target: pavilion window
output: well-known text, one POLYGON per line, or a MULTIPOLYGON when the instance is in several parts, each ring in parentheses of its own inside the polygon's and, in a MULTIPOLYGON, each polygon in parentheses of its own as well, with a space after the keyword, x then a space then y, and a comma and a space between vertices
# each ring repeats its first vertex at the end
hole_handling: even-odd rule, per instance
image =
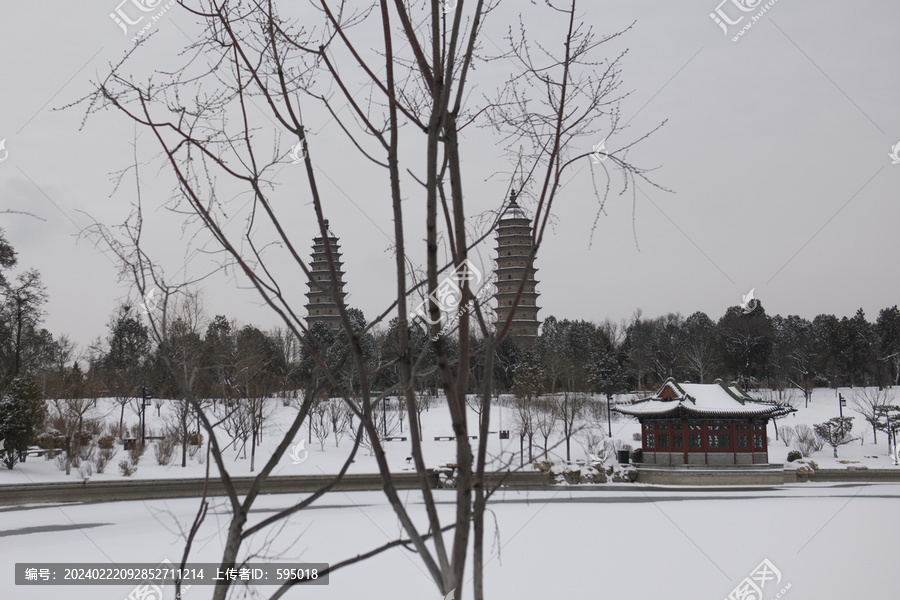
POLYGON ((645 444, 646 448, 651 449, 655 448, 654 441, 654 434, 650 433, 651 434, 646 434, 645 439, 645 444))
POLYGON ((762 449, 764 448, 763 439, 763 435, 761 434, 754 434, 753 437, 754 449, 762 449))
POLYGON ((683 434, 673 434, 673 449, 683 449, 683 434))
POLYGON ((659 434, 659 442, 658 447, 661 449, 667 449, 668 447, 668 438, 669 438, 668 434, 659 434))
POLYGON ((694 449, 701 449, 701 434, 689 434, 689 448, 694 449))
POLYGON ((748 434, 736 434, 736 445, 737 449, 748 449, 749 445, 748 434))

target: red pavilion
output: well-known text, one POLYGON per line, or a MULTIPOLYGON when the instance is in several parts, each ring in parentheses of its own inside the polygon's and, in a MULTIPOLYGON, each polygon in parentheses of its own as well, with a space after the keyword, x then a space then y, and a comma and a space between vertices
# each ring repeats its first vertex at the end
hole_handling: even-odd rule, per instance
POLYGON ((642 425, 643 463, 662 465, 731 465, 768 463, 766 426, 769 419, 793 412, 793 408, 752 398, 736 383, 725 385, 719 379, 713 384, 680 384, 670 377, 656 395, 613 408, 619 413, 636 417, 642 425))

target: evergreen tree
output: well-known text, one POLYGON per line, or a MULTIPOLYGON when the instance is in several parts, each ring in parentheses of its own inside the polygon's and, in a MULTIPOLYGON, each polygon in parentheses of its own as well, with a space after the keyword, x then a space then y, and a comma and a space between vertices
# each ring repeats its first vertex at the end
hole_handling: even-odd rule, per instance
POLYGON ((0 456, 8 469, 12 469, 18 461, 24 462, 28 446, 42 426, 46 413, 38 385, 31 376, 21 376, 13 379, 0 400, 0 438, 4 443, 4 449, 0 452, 0 456))

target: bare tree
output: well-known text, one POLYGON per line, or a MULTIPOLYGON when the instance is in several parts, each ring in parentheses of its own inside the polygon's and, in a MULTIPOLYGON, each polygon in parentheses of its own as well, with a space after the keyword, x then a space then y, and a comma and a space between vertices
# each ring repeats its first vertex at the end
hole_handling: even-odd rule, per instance
POLYGON ((890 388, 864 387, 855 389, 851 400, 854 406, 872 428, 873 432, 873 443, 877 444, 877 433, 884 408, 892 404, 894 400, 894 393, 890 388))
POLYGON ((579 392, 575 392, 565 391, 557 400, 555 406, 556 417, 561 421, 562 427, 562 431, 565 442, 566 450, 566 460, 571 462, 571 441, 573 436, 579 429, 579 422, 584 411, 585 405, 585 395, 579 392))
POLYGON ((332 425, 329 419, 328 412, 329 412, 330 402, 321 400, 314 405, 311 415, 311 423, 312 429, 320 445, 320 449, 324 451, 325 442, 332 431, 332 425))
POLYGON ((348 430, 352 428, 352 414, 348 409, 342 400, 338 399, 329 399, 327 405, 327 415, 330 426, 335 439, 335 446, 339 447, 340 440, 348 430))
MULTIPOLYGON (((509 56, 516 66, 494 103, 470 107, 469 78, 478 59, 479 38, 495 3, 476 0, 444 13, 438 0, 429 0, 424 27, 417 26, 409 2, 383 0, 361 10, 339 1, 315 0, 322 28, 301 28, 279 13, 274 2, 222 3, 212 0, 178 3, 206 24, 206 29, 183 55, 192 57, 166 81, 138 84, 121 63, 99 85, 90 110, 113 107, 150 132, 176 181, 169 208, 188 213, 220 246, 232 267, 243 275, 311 356, 330 390, 342 398, 360 424, 353 453, 364 435, 371 444, 387 497, 406 537, 332 566, 331 571, 401 544, 415 551, 442 594, 462 589, 469 545, 473 544, 474 597, 483 599, 484 513, 491 490, 484 485, 492 393, 489 374, 480 382, 482 415, 476 453, 472 450, 466 402, 471 360, 481 360, 484 373, 493 374, 494 350, 508 333, 522 294, 524 277, 507 320, 496 327, 462 271, 473 247, 492 234, 500 213, 489 216, 485 232, 469 233, 461 132, 484 117, 505 145, 514 164, 511 190, 533 196, 535 229, 528 268, 541 245, 553 207, 570 169, 585 164, 601 136, 615 146, 600 169, 607 182, 598 187, 598 217, 610 189, 610 169, 621 173, 623 194, 645 173, 624 160, 627 151, 642 138, 615 143, 611 136, 622 136, 618 105, 622 98, 619 59, 604 62, 596 54, 614 35, 599 39, 580 22, 575 0, 558 5, 548 2, 536 33, 557 19, 562 32, 556 52, 538 51, 524 26, 509 38, 509 56), (325 222, 329 209, 320 192, 316 150, 304 118, 312 106, 324 107, 365 160, 383 170, 394 227, 392 245, 396 299, 372 322, 357 328, 338 286, 328 286, 340 320, 339 340, 347 343, 349 368, 336 371, 308 338, 308 328, 280 283, 265 249, 280 247, 305 280, 311 276, 277 202, 276 174, 285 154, 282 135, 305 166, 306 189, 324 246, 332 282, 338 269, 325 222), (418 419, 414 418, 418 357, 410 348, 410 293, 425 291, 436 378, 443 391, 456 441, 456 511, 448 524, 440 519, 425 467, 418 419), (365 332, 393 311, 396 315, 398 384, 408 412, 413 455, 426 519, 419 528, 397 492, 379 437, 376 394, 364 344, 365 332), (420 193, 425 210, 424 245, 426 278, 417 280, 406 239, 403 199, 409 196, 408 185, 420 193), (243 231, 228 229, 222 189, 231 184, 250 195, 243 231), (451 330, 442 327, 450 317, 437 292, 449 276, 459 280, 451 330), (370 36, 354 34, 376 10, 383 44, 369 53, 370 36), (372 93, 366 103, 357 102, 345 73, 362 73, 372 93), (484 342, 480 354, 474 351, 470 332, 477 327, 484 342), (264 119, 250 104, 265 107, 264 119)), ((210 452, 228 491, 233 514, 225 539, 220 567, 233 568, 244 540, 314 501, 344 475, 353 454, 333 482, 297 505, 247 526, 249 507, 309 412, 316 394, 305 394, 302 407, 243 500, 235 495, 210 422, 197 401, 191 370, 185 368, 169 338, 166 302, 152 327, 162 357, 211 438, 210 452)), ((168 284, 141 246, 141 203, 139 197, 122 244, 103 232, 143 294, 151 280, 164 290, 166 299, 185 288, 168 284)), ((217 582, 212 599, 224 600, 230 582, 217 582)), ((275 589, 270 598, 282 597, 296 581, 275 589)))
POLYGON ((93 399, 77 398, 53 399, 50 403, 52 407, 49 420, 49 425, 64 440, 65 460, 65 469, 66 475, 70 475, 73 464, 73 458, 77 458, 82 448, 88 441, 84 436, 85 424, 91 423, 90 413, 94 406, 93 399))
POLYGON ((536 427, 543 439, 543 455, 546 460, 548 457, 548 448, 549 440, 555 431, 557 422, 555 412, 552 405, 544 401, 539 404, 537 412, 536 427))

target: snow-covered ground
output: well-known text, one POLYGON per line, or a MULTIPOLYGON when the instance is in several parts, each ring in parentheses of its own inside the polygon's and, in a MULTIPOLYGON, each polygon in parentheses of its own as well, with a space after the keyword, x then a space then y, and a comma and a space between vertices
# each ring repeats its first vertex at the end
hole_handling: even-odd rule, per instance
MULTIPOLYGON (((719 492, 641 491, 618 488, 598 491, 562 489, 557 492, 500 492, 492 508, 499 532, 486 569, 486 597, 501 600, 552 598, 679 599, 723 599, 766 558, 781 572, 782 581, 765 587, 767 600, 790 583, 782 599, 895 598, 894 553, 890 551, 900 489, 898 484, 853 485, 793 484, 776 490, 719 492)), ((4 568, 0 598, 20 600, 125 600, 132 586, 14 586, 11 566, 17 562, 156 562, 179 559, 181 550, 178 528, 188 526, 197 508, 197 499, 26 508, 0 512, 0 563, 4 568)), ((399 532, 397 520, 380 492, 338 493, 326 495, 318 504, 293 516, 265 552, 279 561, 337 562, 385 543, 399 532)), ((288 598, 355 600, 361 597, 424 600, 441 600, 415 554, 396 549, 332 574, 328 587, 307 587, 289 594, 288 598)), ((217 562, 228 512, 219 498, 200 531, 192 558, 197 562, 217 562)), ((251 524, 296 500, 295 496, 264 496, 250 517, 251 524)), ((452 519, 452 490, 439 491, 441 519, 452 519)), ((211 588, 196 586, 185 593, 185 600, 210 598, 211 588)), ((416 492, 403 495, 421 523, 422 510, 416 492)), ((257 536, 246 549, 263 550, 263 539, 257 536)))
MULTIPOLYGON (((683 491, 662 487, 649 493, 622 483, 602 490, 564 487, 552 492, 500 491, 491 507, 490 558, 486 572, 486 596, 493 599, 572 598, 724 598, 766 558, 782 573, 778 587, 766 587, 765 600, 790 584, 782 598, 893 598, 891 535, 900 493, 900 484, 851 484, 797 483, 774 489, 736 489, 732 491, 683 491)), ((125 600, 133 586, 15 586, 12 566, 18 562, 154 563, 179 560, 184 545, 179 532, 187 527, 197 510, 198 499, 0 508, 0 562, 6 575, 0 581, 0 599, 31 600, 125 600)), ((271 562, 337 562, 376 547, 400 535, 398 521, 380 492, 333 492, 291 518, 266 549, 262 535, 251 540, 244 552, 263 552, 271 562)), ((441 600, 416 554, 396 549, 332 574, 328 587, 306 587, 286 597, 345 600, 364 597, 441 600)), ((331 437, 322 450, 315 439, 307 441, 308 459, 296 466, 287 456, 275 474, 334 473, 351 447, 346 436, 337 449, 331 437)), ((218 562, 228 513, 224 498, 216 498, 190 555, 193 562, 218 562)), ((883 435, 876 446, 862 418, 848 405, 843 414, 855 416, 854 433, 868 432, 863 441, 840 448, 840 460, 859 461, 870 468, 891 468, 883 435)), ((439 403, 423 415, 427 464, 437 465, 454 460, 454 443, 433 441, 435 436, 450 435, 445 406, 439 403)), ((11 470, 0 469, 0 484, 68 480, 54 462, 33 458, 11 470)), ((780 425, 814 424, 838 414, 837 398, 833 390, 817 390, 808 409, 800 405, 798 413, 781 421, 780 425)), ((144 456, 134 478, 201 476, 207 466, 192 458, 187 468, 157 465, 151 447, 144 456)), ((258 452, 260 461, 270 452, 285 421, 295 410, 273 401, 275 412, 258 452)), ((272 495, 259 498, 250 517, 250 525, 299 499, 297 495, 272 495)), ((392 469, 407 470, 408 441, 385 444, 392 469)), ((613 422, 613 436, 633 445, 638 423, 622 418, 613 422)), ((437 490, 442 521, 453 519, 453 491, 437 490)), ((490 443, 493 454, 518 452, 518 439, 500 440, 494 433, 490 443)), ((511 408, 496 412, 491 430, 514 429, 511 408)), ((227 454, 233 474, 250 474, 249 463, 230 448, 227 454)), ((362 449, 350 472, 375 472, 375 461, 362 449)), ((774 427, 770 426, 770 461, 783 461, 789 448, 774 440, 774 427)), ((812 457, 822 467, 845 467, 826 448, 812 457)), ((418 493, 402 492, 415 517, 424 522, 418 493)), ((196 586, 185 593, 186 600, 208 598, 212 588, 196 586)), ((121 450, 108 471, 91 479, 121 479, 114 464, 126 456, 121 450)), ((584 458, 583 434, 573 444, 573 459, 584 458)), ((101 402, 98 409, 115 422, 119 412, 101 402)), ((162 418, 148 411, 148 427, 158 430, 162 418)), ((551 461, 564 459, 564 445, 551 451, 551 461)), ((584 423, 595 431, 606 428, 605 423, 584 423)), ((304 429, 295 441, 309 437, 304 429)))
MULTIPOLYGON (((886 437, 879 431, 878 444, 874 444, 871 429, 849 400, 843 415, 855 417, 853 433, 863 439, 839 448, 839 459, 834 459, 829 445, 811 457, 820 468, 845 468, 849 466, 865 466, 869 468, 894 468, 888 454, 886 437)), ((321 446, 304 426, 293 442, 304 441, 309 457, 298 466, 286 455, 275 471, 275 475, 337 473, 352 446, 350 436, 344 436, 337 448, 333 435, 321 446)), ((452 435, 446 405, 440 400, 422 415, 426 464, 433 466, 455 461, 455 443, 446 441, 434 441, 434 437, 452 435)), ((844 388, 838 390, 816 389, 807 409, 800 396, 795 396, 799 411, 779 421, 779 427, 819 423, 838 415, 838 392, 850 399, 855 391, 844 388)), ((33 457, 11 470, 0 469, 0 485, 33 482, 71 481, 80 479, 76 469, 67 477, 54 460, 33 457)), ((509 405, 493 409, 489 453, 508 462, 514 452, 518 463, 519 441, 515 433, 515 411, 509 405), (502 429, 513 430, 509 440, 500 440, 496 432, 502 429)), ((179 447, 171 465, 158 465, 151 445, 143 455, 134 478, 202 477, 207 466, 200 461, 202 453, 188 460, 188 467, 181 468, 179 447)), ((267 458, 296 412, 296 408, 283 406, 280 400, 272 400, 269 405, 273 411, 257 453, 257 468, 267 458)), ((608 423, 584 421, 572 442, 572 461, 585 458, 589 433, 606 432, 608 423)), ((410 453, 409 442, 395 441, 384 444, 392 470, 399 472, 409 469, 406 459, 410 453)), ((612 436, 634 446, 641 445, 632 438, 640 430, 636 420, 615 415, 617 419, 612 422, 612 436)), ((245 460, 242 453, 230 448, 225 452, 232 475, 251 475, 249 455, 245 460)), ((774 463, 785 462, 789 448, 775 438, 775 426, 769 423, 769 460, 774 463)), ((377 472, 375 459, 362 447, 350 469, 351 473, 377 472)), ((111 423, 118 423, 119 411, 113 401, 100 399, 94 415, 111 423)), ((127 456, 119 445, 119 452, 103 474, 93 473, 91 480, 123 479, 116 465, 127 456)), ((558 426, 549 443, 551 461, 559 462, 565 460, 565 447, 558 426)), ((154 406, 147 410, 147 426, 149 430, 162 431, 167 404, 164 400, 159 417, 154 406)), ((477 415, 470 410, 470 429, 477 434, 477 415)), ((130 408, 126 413, 126 423, 139 423, 130 408)), ((403 434, 398 431, 392 435, 408 435, 408 423, 404 423, 403 434)), ((230 441, 224 432, 219 437, 223 446, 230 441)), ((540 434, 535 436, 535 446, 544 446, 540 434)), ((542 451, 536 447, 534 451, 536 460, 542 451)), ((623 396, 616 400, 621 402, 632 398, 623 396)), ((791 469, 797 463, 784 463, 791 469)), ((525 461, 528 453, 526 440, 525 461)))

